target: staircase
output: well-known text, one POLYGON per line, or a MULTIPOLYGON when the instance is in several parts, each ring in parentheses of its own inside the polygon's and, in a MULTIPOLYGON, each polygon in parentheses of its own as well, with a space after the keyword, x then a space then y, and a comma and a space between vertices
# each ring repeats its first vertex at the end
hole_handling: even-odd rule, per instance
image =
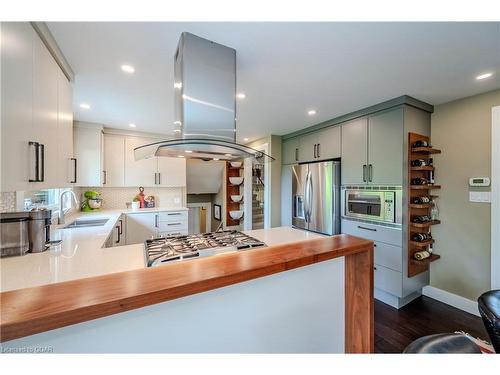
POLYGON ((262 165, 256 164, 253 169, 252 178, 252 229, 264 229, 264 187, 263 178, 264 166, 262 165))

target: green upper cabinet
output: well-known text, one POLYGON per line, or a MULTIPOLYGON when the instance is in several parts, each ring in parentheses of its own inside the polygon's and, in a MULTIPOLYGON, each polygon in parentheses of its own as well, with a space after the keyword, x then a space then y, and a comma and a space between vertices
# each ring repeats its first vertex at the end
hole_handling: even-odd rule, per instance
POLYGON ((377 185, 403 185, 403 134, 404 130, 403 121, 403 108, 399 107, 393 110, 378 113, 374 115, 346 122, 342 126, 342 185, 368 184, 377 185))
POLYGON ((403 108, 400 108, 368 117, 368 165, 367 178, 369 183, 376 185, 403 185, 403 149, 404 143, 403 134, 404 130, 403 121, 403 108))
POLYGON ((344 185, 349 184, 354 185, 358 185, 367 183, 367 163, 368 122, 366 118, 360 118, 342 124, 342 139, 341 174, 341 183, 344 185))
POLYGON ((298 162, 299 161, 298 157, 299 147, 299 140, 296 136, 296 138, 293 138, 283 141, 282 146, 282 163, 283 165, 294 164, 298 162))
POLYGON ((307 134, 299 138, 298 157, 299 162, 305 162, 327 160, 341 157, 341 126, 333 126, 307 134))

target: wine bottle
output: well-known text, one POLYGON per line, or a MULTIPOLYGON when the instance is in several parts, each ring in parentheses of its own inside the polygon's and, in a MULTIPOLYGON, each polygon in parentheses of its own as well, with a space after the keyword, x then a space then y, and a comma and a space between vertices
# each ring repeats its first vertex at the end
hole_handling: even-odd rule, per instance
POLYGON ((418 197, 413 197, 412 199, 412 203, 415 204, 425 204, 430 202, 430 198, 426 196, 420 196, 418 197))
POLYGON ((412 241, 418 242, 422 242, 430 240, 432 238, 431 234, 427 233, 414 233, 411 238, 412 238, 412 241))
POLYGON ((424 250, 423 251, 415 252, 414 254, 414 258, 417 260, 422 260, 427 258, 430 257, 430 253, 428 251, 424 250))
POLYGON ((425 166, 427 165, 427 161, 424 159, 416 159, 418 160, 413 160, 411 161, 411 165, 414 167, 418 167, 425 166))
POLYGON ((411 221, 414 223, 419 223, 417 224, 429 222, 432 219, 428 216, 426 215, 421 215, 413 217, 411 221))
POLYGON ((411 146, 415 148, 420 147, 428 147, 429 145, 427 141, 421 140, 419 140, 417 141, 411 146))
POLYGON ((431 211, 430 213, 432 220, 439 220, 439 209, 435 200, 436 199, 432 199, 431 203, 432 205, 431 211))
POLYGON ((424 178, 418 177, 411 179, 411 184, 414 185, 426 185, 428 184, 428 180, 424 178))

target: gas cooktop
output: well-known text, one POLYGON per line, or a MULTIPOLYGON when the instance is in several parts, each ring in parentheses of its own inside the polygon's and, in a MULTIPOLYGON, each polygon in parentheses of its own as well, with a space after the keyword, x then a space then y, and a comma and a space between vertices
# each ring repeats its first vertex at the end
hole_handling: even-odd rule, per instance
POLYGON ((225 231, 170 237, 163 237, 154 239, 146 240, 145 244, 147 263, 149 267, 165 264, 175 261, 179 261, 214 255, 222 253, 252 248, 266 246, 266 244, 256 239, 241 232, 233 230, 234 231, 225 231))

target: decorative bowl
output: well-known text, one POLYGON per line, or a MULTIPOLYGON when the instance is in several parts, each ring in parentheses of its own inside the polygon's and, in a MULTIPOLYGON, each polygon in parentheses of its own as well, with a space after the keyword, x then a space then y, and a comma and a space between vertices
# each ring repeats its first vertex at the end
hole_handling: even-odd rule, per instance
POLYGON ((229 180, 231 184, 236 186, 241 185, 244 179, 243 177, 229 177, 229 180))
POLYGON ((238 203, 236 202, 240 202, 243 198, 243 195, 231 195, 231 199, 232 201, 238 203))
POLYGON ((231 167, 236 168, 240 168, 242 164, 242 162, 233 161, 231 162, 230 163, 231 167))
POLYGON ((243 210, 234 210, 229 212, 230 215, 233 220, 238 220, 242 218, 243 214, 243 210))

